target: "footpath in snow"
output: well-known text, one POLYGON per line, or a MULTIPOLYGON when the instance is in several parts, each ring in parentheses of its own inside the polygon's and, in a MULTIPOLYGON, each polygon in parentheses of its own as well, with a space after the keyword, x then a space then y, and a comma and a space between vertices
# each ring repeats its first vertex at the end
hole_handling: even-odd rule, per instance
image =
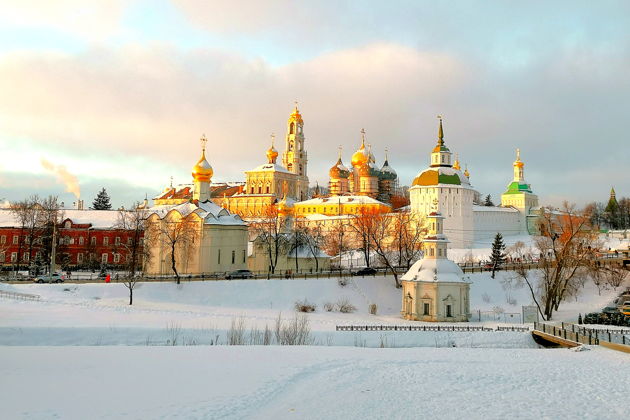
POLYGON ((567 350, 423 348, 405 349, 371 349, 347 347, 226 346, 212 347, 0 347, 0 378, 3 396, 1 418, 62 419, 159 419, 176 418, 199 419, 332 419, 360 419, 459 418, 463 415, 468 419, 507 418, 549 418, 620 419, 626 417, 628 392, 622 378, 630 377, 628 355, 603 349, 578 352, 567 350))

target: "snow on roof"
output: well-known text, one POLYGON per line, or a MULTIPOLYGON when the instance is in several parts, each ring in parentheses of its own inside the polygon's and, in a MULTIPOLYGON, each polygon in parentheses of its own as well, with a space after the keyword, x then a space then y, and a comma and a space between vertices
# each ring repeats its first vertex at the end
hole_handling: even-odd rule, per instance
MULTIPOLYGON (((69 219, 75 224, 89 224, 92 228, 99 229, 109 229, 114 227, 118 220, 119 210, 88 210, 66 209, 60 209, 61 221, 69 219)), ((20 227, 21 225, 13 213, 8 209, 0 209, 0 227, 20 227)))
POLYGON ((513 207, 503 207, 491 206, 473 205, 473 211, 476 212, 502 212, 511 213, 518 212, 520 211, 513 207))
POLYGON ((177 211, 184 217, 194 212, 200 217, 204 219, 204 224, 213 225, 246 225, 238 215, 234 214, 210 201, 196 204, 189 202, 176 205, 161 205, 155 206, 149 209, 150 214, 156 214, 161 218, 165 217, 170 211, 177 211))
POLYGON ((274 163, 270 164, 268 163, 259 166, 251 170, 245 172, 250 172, 271 171, 276 172, 291 173, 287 169, 280 165, 274 163))
POLYGON ((452 261, 447 259, 423 258, 412 265, 412 266, 401 278, 401 280, 410 281, 441 282, 465 283, 464 274, 460 267, 452 261))
POLYGON ((321 197, 303 201, 295 203, 297 205, 315 205, 327 203, 334 204, 375 204, 388 205, 368 196, 357 196, 353 195, 351 196, 343 196, 321 197))

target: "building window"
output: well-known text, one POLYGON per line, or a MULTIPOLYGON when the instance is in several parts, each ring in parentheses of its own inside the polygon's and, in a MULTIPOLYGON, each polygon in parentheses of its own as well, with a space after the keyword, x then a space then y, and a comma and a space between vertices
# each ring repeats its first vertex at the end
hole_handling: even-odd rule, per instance
POLYGON ((93 246, 96 246, 96 237, 92 237, 90 240, 90 244, 93 246))
POLYGON ((221 249, 218 249, 218 264, 221 264, 221 249))
POLYGON ((120 245, 120 237, 116 237, 115 240, 115 245, 118 245, 116 246, 120 245))
POLYGON ((269 194, 270 192, 270 187, 268 186, 266 186, 266 194, 269 194))
POLYGON ((82 237, 79 237, 78 241, 79 243, 79 245, 84 245, 84 237, 80 236, 82 237))
POLYGON ((11 255, 11 262, 13 263, 17 262, 18 256, 17 252, 12 252, 11 255))
POLYGON ((425 302, 424 304, 423 302, 423 315, 430 315, 430 304, 425 302))
POLYGON ((103 240, 103 244, 104 246, 108 246, 109 244, 109 239, 108 237, 104 237, 103 240))
POLYGON ((242 262, 245 263, 246 261, 246 250, 243 250, 242 253, 242 262))
POLYGON ((115 263, 119 263, 120 261, 120 254, 116 253, 113 256, 113 262, 115 263))
POLYGON ((77 263, 79 264, 83 263, 84 256, 83 253, 78 253, 77 258, 77 263))
POLYGON ((23 261, 28 262, 30 258, 30 254, 28 252, 24 252, 23 257, 23 261))
POLYGON ((101 261, 103 264, 107 264, 108 260, 108 255, 107 253, 103 253, 101 257, 101 261))
POLYGON ((0 263, 4 263, 5 261, 5 252, 0 252, 0 263))
POLYGON ((71 228, 71 220, 70 222, 69 220, 65 222, 65 228, 71 228))
POLYGON ((131 246, 132 244, 133 246, 133 240, 130 236, 127 240, 127 245, 131 246))
POLYGON ((452 317, 452 306, 451 304, 447 304, 446 307, 446 316, 448 317, 452 317))
POLYGON ((235 250, 232 250, 232 264, 236 263, 235 262, 235 250))
POLYGON ((6 235, 2 235, 0 238, 0 244, 6 244, 6 235))
POLYGON ((18 235, 14 235, 13 238, 13 244, 16 245, 17 245, 19 241, 19 237, 18 235))

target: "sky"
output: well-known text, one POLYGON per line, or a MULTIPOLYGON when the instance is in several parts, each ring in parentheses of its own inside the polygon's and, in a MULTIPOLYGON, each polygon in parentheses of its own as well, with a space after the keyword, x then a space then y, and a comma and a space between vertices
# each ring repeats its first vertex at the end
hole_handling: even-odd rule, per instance
POLYGON ((307 2, 283 0, 255 1, 129 0, 0 1, 0 200, 20 200, 31 194, 58 195, 68 206, 79 195, 88 205, 102 187, 108 190, 116 207, 157 195, 173 178, 175 184, 191 182, 191 169, 200 156, 200 136, 208 137, 207 156, 214 169, 213 181, 244 181, 244 171, 264 163, 271 133, 276 133, 276 148, 283 152, 287 120, 296 100, 303 115, 310 183, 325 185, 341 145, 345 164, 359 145, 362 127, 380 165, 386 151, 402 185, 410 185, 416 174, 428 166, 430 152, 437 138, 437 114, 444 117, 445 143, 471 172, 471 184, 484 195, 491 194, 496 203, 511 180, 515 149, 520 147, 526 178, 544 205, 559 205, 564 199, 581 204, 591 201, 606 201, 612 186, 619 196, 630 196, 630 142, 628 126, 630 103, 630 1, 327 1, 307 2))

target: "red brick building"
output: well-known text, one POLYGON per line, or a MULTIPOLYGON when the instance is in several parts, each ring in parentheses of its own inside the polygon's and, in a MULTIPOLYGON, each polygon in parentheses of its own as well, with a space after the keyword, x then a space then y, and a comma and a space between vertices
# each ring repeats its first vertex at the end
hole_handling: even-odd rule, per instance
MULTIPOLYGON (((125 267, 135 240, 142 241, 142 234, 137 235, 134 231, 119 228, 119 211, 113 210, 61 210, 61 221, 56 230, 56 266, 70 269, 79 268, 97 268, 104 264, 111 267, 125 267)), ((27 267, 38 258, 47 266, 50 262, 52 235, 52 227, 25 227, 9 209, 0 209, 0 266, 27 267)))

